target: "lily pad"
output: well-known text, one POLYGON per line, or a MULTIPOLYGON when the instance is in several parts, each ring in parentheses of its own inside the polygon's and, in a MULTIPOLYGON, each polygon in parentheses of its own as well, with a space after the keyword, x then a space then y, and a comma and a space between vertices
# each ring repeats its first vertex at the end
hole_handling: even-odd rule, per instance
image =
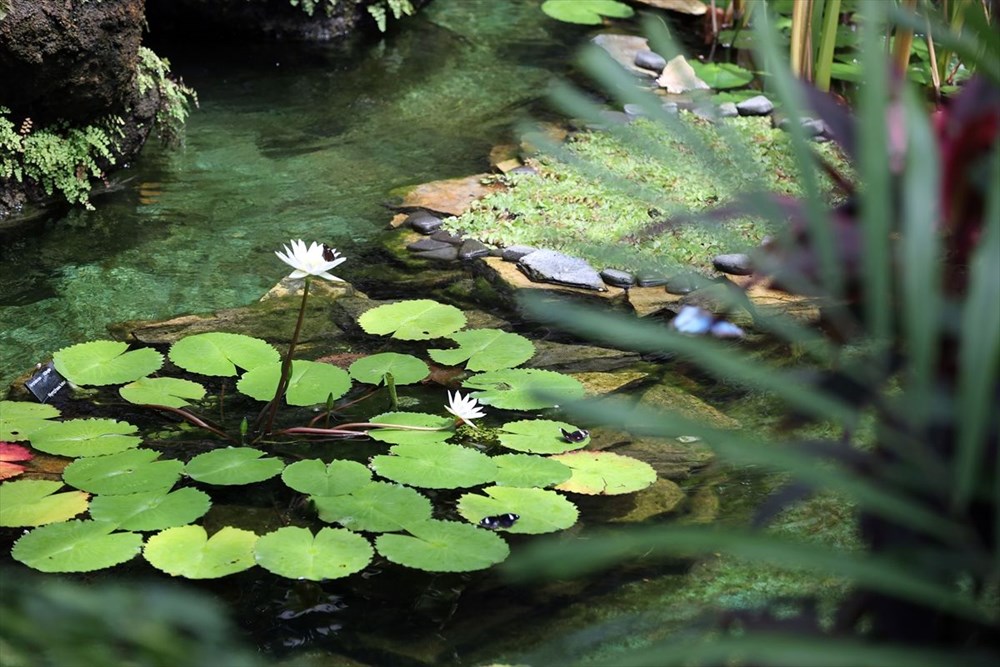
POLYGON ((263 481, 281 473, 285 466, 284 462, 277 458, 262 458, 266 452, 252 448, 240 448, 228 447, 207 452, 194 457, 185 465, 185 473, 190 477, 200 482, 217 485, 238 485, 254 483, 263 481))
POLYGON ((157 491, 123 495, 98 495, 91 501, 90 514, 95 520, 112 522, 124 530, 140 532, 157 530, 189 524, 204 515, 212 505, 208 495, 201 491, 193 488, 183 488, 167 493, 157 491))
POLYGON ((321 520, 332 523, 339 523, 347 529, 375 532, 388 532, 406 529, 410 525, 428 520, 432 515, 432 506, 430 500, 415 490, 404 486, 382 482, 370 482, 369 484, 349 494, 330 497, 312 496, 321 520))
POLYGON ((270 572, 292 579, 318 581, 345 577, 361 570, 369 564, 374 554, 371 544, 362 536, 349 530, 325 527, 314 536, 309 529, 297 527, 285 527, 260 537, 255 546, 256 560, 259 565, 270 572))
POLYGON ((130 560, 140 552, 142 544, 142 536, 135 533, 113 533, 116 527, 114 523, 91 521, 69 521, 36 528, 19 539, 13 547, 11 554, 14 559, 32 568, 45 572, 88 572, 114 566, 130 560))
POLYGON ((64 471, 63 478, 71 486, 96 494, 114 495, 156 491, 166 492, 175 484, 180 477, 184 464, 177 460, 168 460, 158 461, 159 454, 155 451, 147 449, 136 449, 110 455, 78 459, 67 466, 64 471))
POLYGON ((527 454, 507 454, 492 457, 494 462, 497 466, 496 484, 500 486, 519 487, 545 487, 554 485, 569 479, 572 473, 568 467, 561 463, 546 457, 527 454))
POLYGON ((393 424, 440 429, 445 430, 421 431, 416 430, 372 429, 368 435, 375 440, 393 444, 407 444, 444 442, 454 435, 454 431, 448 428, 454 424, 454 419, 423 413, 399 412, 390 412, 381 414, 371 418, 371 422, 382 424, 393 424))
POLYGON ((754 77, 753 73, 732 63, 703 63, 692 59, 689 63, 699 78, 714 89, 740 88, 750 83, 754 77))
POLYGON ((439 364, 454 366, 466 361, 466 368, 471 371, 492 371, 515 367, 529 360, 535 353, 534 344, 528 339, 521 335, 496 329, 481 329, 458 332, 448 337, 458 345, 458 349, 428 349, 429 356, 439 364))
POLYGON ((530 453, 555 454, 583 448, 590 442, 589 435, 578 441, 570 441, 563 434, 564 430, 571 433, 578 431, 577 427, 567 423, 558 421, 537 419, 512 422, 505 424, 501 427, 499 437, 501 445, 509 449, 530 453))
POLYGON ((584 394, 583 385, 573 377, 558 372, 536 369, 506 369, 474 375, 463 382, 463 387, 476 390, 471 395, 482 403, 503 409, 528 410, 555 407, 555 402, 544 394, 559 396, 560 400, 569 401, 582 398, 584 394))
POLYGON ((54 365, 61 375, 71 382, 78 385, 100 385, 121 384, 133 381, 159 370, 163 363, 163 356, 153 349, 147 347, 127 352, 128 344, 123 342, 104 340, 97 340, 78 344, 56 351, 53 356, 54 365))
POLYGON ((401 340, 427 340, 450 335, 466 325, 465 315, 457 308, 426 299, 418 299, 384 305, 368 310, 359 317, 358 323, 366 333, 378 335, 388 335, 401 340))
POLYGON ((541 7, 542 11, 550 17, 560 21, 584 25, 600 25, 603 21, 602 16, 617 18, 629 18, 635 13, 631 7, 617 0, 546 0, 541 7))
POLYGON ((396 385, 412 384, 421 381, 430 374, 430 370, 426 363, 412 355, 387 352, 361 358, 351 364, 349 371, 351 378, 364 383, 378 385, 383 383, 386 374, 390 372, 396 385))
POLYGON ((518 520, 505 530, 512 533, 539 534, 567 529, 576 523, 579 513, 575 505, 561 495, 553 491, 541 489, 493 486, 484 489, 485 496, 473 493, 464 494, 460 499, 457 508, 460 515, 472 523, 477 524, 486 517, 512 513, 518 515, 518 520))
POLYGON ((347 494, 361 488, 371 482, 371 471, 361 463, 345 460, 335 460, 327 464, 318 459, 307 459, 290 464, 281 472, 282 481, 290 488, 301 493, 318 496, 333 496, 347 494))
POLYGON ((0 480, 3 480, 18 476, 24 472, 25 467, 16 462, 29 461, 35 457, 27 448, 12 443, 0 441, 0 480))
MULTIPOLYGON (((348 372, 329 364, 302 360, 293 360, 290 373, 285 399, 290 406, 308 406, 326 402, 331 395, 334 400, 347 393, 351 386, 351 380, 348 372)), ((281 361, 270 364, 258 366, 244 374, 237 384, 238 391, 260 401, 270 401, 276 392, 281 373, 281 361)))
POLYGON ((37 526, 52 523, 66 521, 87 510, 89 494, 79 491, 56 493, 64 484, 58 481, 34 480, 19 480, 0 484, 0 526, 7 527, 37 526))
POLYGON ((245 335, 221 332, 208 332, 185 337, 173 344, 168 353, 170 360, 178 366, 188 371, 204 375, 229 377, 237 375, 239 368, 248 370, 280 361, 280 355, 274 347, 265 341, 245 335))
POLYGON ((380 455, 373 458, 370 465, 380 475, 401 483, 417 487, 442 489, 477 486, 494 480, 497 472, 496 466, 488 456, 468 447, 443 443, 424 443, 420 444, 397 444, 390 449, 391 455, 380 455))
POLYGON ((0 440, 7 441, 24 441, 29 439, 32 432, 53 422, 47 421, 60 415, 60 411, 53 405, 10 401, 0 401, 0 440))
POLYGON ((376 548, 382 556, 393 562, 416 569, 439 572, 461 572, 485 569, 506 559, 509 554, 509 548, 504 540, 494 533, 463 523, 448 521, 429 520, 408 528, 409 535, 386 534, 376 537, 376 548))
POLYGON ((153 378, 147 377, 125 385, 119 389, 119 393, 123 399, 134 404, 147 405, 162 405, 170 407, 179 408, 189 405, 189 401, 197 401, 202 399, 206 393, 203 386, 193 381, 176 378, 164 377, 153 378))
POLYGON ((635 492, 653 484, 656 479, 656 472, 650 465, 640 460, 605 451, 581 451, 558 455, 551 457, 572 468, 572 478, 554 487, 559 490, 588 495, 615 495, 635 492))
POLYGON ((248 569, 254 565, 254 547, 258 537, 253 532, 226 526, 209 538, 204 528, 198 525, 188 525, 167 529, 151 537, 146 544, 143 555, 152 566, 173 576, 181 576, 191 579, 217 578, 248 569))
POLYGON ((43 452, 56 455, 72 457, 88 457, 119 453, 137 447, 141 442, 141 437, 134 435, 138 428, 130 423, 107 419, 73 419, 62 422, 54 422, 33 432, 31 439, 32 447, 43 452))

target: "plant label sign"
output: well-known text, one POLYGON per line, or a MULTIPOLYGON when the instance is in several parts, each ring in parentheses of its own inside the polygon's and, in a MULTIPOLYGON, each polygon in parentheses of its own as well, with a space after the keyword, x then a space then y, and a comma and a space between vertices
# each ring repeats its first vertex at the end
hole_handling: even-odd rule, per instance
POLYGON ((29 380, 25 381, 25 386, 36 398, 41 403, 45 403, 60 392, 67 384, 66 379, 62 377, 54 367, 53 363, 49 362, 34 373, 29 380))

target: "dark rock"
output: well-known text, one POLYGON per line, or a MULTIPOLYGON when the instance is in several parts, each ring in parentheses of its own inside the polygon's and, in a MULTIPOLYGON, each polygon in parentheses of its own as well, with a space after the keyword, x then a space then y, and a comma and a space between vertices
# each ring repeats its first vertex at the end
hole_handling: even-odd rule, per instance
POLYGON ((723 273, 734 275, 749 275, 753 273, 753 267, 749 255, 739 253, 734 254, 725 254, 719 255, 713 258, 712 262, 715 269, 723 273))
POLYGON ((404 223, 420 233, 427 235, 431 234, 439 229, 443 223, 440 218, 424 211, 416 211, 408 216, 404 223))
POLYGON ((639 287, 655 287, 664 285, 668 282, 668 278, 666 276, 659 274, 642 274, 637 277, 637 283, 639 287))
POLYGON ((770 114, 774 109, 774 105, 766 96, 758 95, 743 101, 736 105, 739 115, 744 116, 762 116, 770 114))
POLYGON ((445 261, 453 261, 458 259, 458 248, 449 244, 437 250, 431 250, 414 253, 414 256, 418 258, 445 261))
POLYGON ((656 72, 657 74, 661 73, 666 66, 666 61, 662 56, 655 52, 647 50, 637 52, 635 56, 634 63, 636 66, 656 72))
POLYGON ((531 253, 535 252, 538 248, 522 245, 512 245, 503 249, 501 256, 503 260, 510 262, 515 262, 519 260, 523 257, 531 253))
POLYGON ((627 288, 636 284, 636 280, 635 276, 627 272, 610 268, 600 272, 601 278, 608 284, 616 287, 627 288))
POLYGON ((423 238, 415 242, 411 243, 406 246, 407 249, 414 252, 438 250, 444 248, 451 247, 451 244, 441 241, 434 240, 433 238, 423 238))
POLYGON ((465 261, 490 255, 490 247, 475 239, 468 239, 463 242, 458 251, 458 258, 465 261))
POLYGON ((684 295, 694 291, 697 287, 696 282, 689 274, 680 274, 669 278, 666 283, 665 288, 668 293, 676 295, 684 295))
POLYGON ((430 238, 434 240, 454 245, 460 245, 463 241, 462 237, 457 236, 446 230, 440 229, 432 234, 430 238))
POLYGON ((539 250, 522 257, 518 262, 518 267, 532 280, 538 282, 548 282, 598 291, 607 291, 603 281, 598 273, 583 259, 569 256, 552 250, 539 250))
POLYGON ((533 167, 526 165, 522 165, 517 167, 516 167, 507 172, 508 174, 527 175, 537 175, 538 171, 533 167))

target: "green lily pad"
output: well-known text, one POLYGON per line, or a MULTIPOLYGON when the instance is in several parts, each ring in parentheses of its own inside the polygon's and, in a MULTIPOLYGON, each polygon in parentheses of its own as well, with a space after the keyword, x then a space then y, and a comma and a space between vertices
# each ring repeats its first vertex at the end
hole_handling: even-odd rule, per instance
POLYGON ((107 419, 73 419, 62 422, 54 422, 32 433, 31 442, 33 448, 49 454, 72 457, 90 457, 118 453, 137 447, 141 442, 141 437, 134 435, 138 428, 130 423, 107 419))
POLYGON ((569 401, 584 397, 584 387, 576 378, 556 372, 537 369, 506 369, 477 374, 463 381, 463 387, 475 390, 471 395, 482 403, 503 409, 526 410, 546 408, 555 406, 554 401, 541 394, 560 396, 560 400, 569 401))
POLYGON ((703 63, 693 59, 689 62, 697 77, 703 81, 713 89, 720 89, 739 88, 747 85, 755 78, 753 73, 732 63, 703 63))
POLYGON ((248 569, 254 565, 254 547, 258 537, 253 532, 226 526, 209 538, 204 528, 198 525, 188 525, 167 529, 149 538, 142 554, 152 566, 173 576, 181 576, 191 579, 217 578, 248 569))
POLYGON ((377 335, 388 335, 401 340, 427 340, 450 335, 466 325, 465 315, 457 308, 426 299, 403 301, 376 307, 367 311, 360 316, 358 322, 360 327, 367 333, 377 335))
POLYGON ((423 413, 399 412, 382 413, 370 419, 372 423, 387 424, 394 424, 432 428, 444 428, 445 430, 426 431, 386 429, 378 428, 369 431, 369 435, 373 440, 394 444, 438 443, 447 440, 454 435, 454 430, 447 427, 454 425, 454 419, 423 413))
POLYGON ((506 448, 522 452, 546 454, 555 454, 583 448, 590 442, 589 435, 579 442, 571 442, 564 437, 562 431, 573 432, 578 431, 577 427, 567 423, 558 421, 536 419, 512 422, 505 424, 501 427, 499 436, 500 444, 506 448))
POLYGON ((112 522, 124 530, 139 532, 157 530, 189 524, 204 515, 212 505, 208 495, 201 491, 193 488, 183 488, 167 493, 157 491, 123 495, 101 495, 91 499, 90 514, 95 520, 112 522))
POLYGON ((374 532, 388 532, 406 529, 409 525, 427 520, 432 516, 432 506, 430 500, 413 489, 399 485, 381 482, 370 482, 369 484, 349 494, 331 497, 311 496, 317 508, 320 520, 331 523, 339 523, 346 528, 374 532))
POLYGON ((78 344, 56 351, 53 356, 54 365, 61 375, 71 382, 78 385, 100 385, 121 384, 133 381, 159 370, 163 363, 163 356, 153 349, 147 347, 127 352, 128 344, 123 342, 104 340, 97 340, 78 344))
POLYGON ((66 467, 63 473, 63 477, 66 483, 72 486, 94 494, 115 495, 157 491, 167 492, 180 478, 184 465, 180 460, 156 460, 159 456, 158 452, 147 449, 136 449, 110 455, 77 459, 66 467))
POLYGON ((429 520, 407 528, 410 535, 387 534, 376 537, 376 548, 382 556, 395 563, 416 569, 439 572, 461 572, 485 569, 506 559, 509 554, 509 548, 504 540, 494 533, 463 523, 448 521, 429 520))
POLYGON ((336 496, 350 493, 370 483, 372 473, 368 468, 358 462, 346 460, 335 460, 327 464, 318 459, 307 459, 290 464, 281 472, 282 481, 293 490, 309 495, 322 496, 336 496))
POLYGON ((454 366, 466 361, 466 368, 471 371, 492 371, 515 367, 529 360, 535 353, 534 344, 528 339, 518 334, 505 332, 497 329, 482 329, 458 332, 448 337, 458 345, 458 349, 428 349, 429 356, 436 362, 443 365, 454 366))
POLYGON ((380 455, 373 457, 370 464, 377 474, 400 483, 418 487, 439 489, 477 486, 494 480, 497 472, 496 466, 488 456, 468 447, 443 443, 423 443, 419 444, 397 444, 390 449, 391 455, 380 455))
MULTIPOLYGON (((333 399, 339 398, 348 392, 351 386, 351 379, 346 371, 330 364, 301 360, 293 360, 285 400, 291 406, 308 406, 326 402, 331 395, 333 399)), ((253 368, 246 372, 237 384, 237 390, 259 401, 270 401, 276 392, 281 373, 281 361, 253 368)))
POLYGON ((257 562, 263 568, 275 574, 292 579, 317 581, 341 578, 360 571, 369 564, 374 554, 371 544, 362 536, 349 530, 325 527, 314 536, 309 529, 297 527, 285 527, 260 537, 254 548, 257 562))
POLYGON ((600 25, 603 21, 602 16, 617 18, 628 18, 634 15, 633 9, 619 0, 546 0, 541 7, 542 11, 550 17, 560 21, 584 25, 600 25))
POLYGON ((545 487, 554 485, 569 479, 573 471, 563 464, 546 457, 528 454, 506 454, 492 457, 493 461, 497 466, 496 484, 500 486, 517 487, 545 487))
POLYGON ((485 496, 473 493, 464 494, 460 499, 457 508, 460 515, 469 521, 476 524, 486 517, 512 513, 520 517, 511 527, 502 529, 512 533, 539 534, 567 529, 576 523, 579 513, 575 505, 561 495, 553 491, 541 489, 492 486, 484 489, 485 496))
POLYGON ((264 340, 244 335, 220 332, 209 332, 185 337, 172 345, 168 353, 170 360, 178 366, 188 371, 204 375, 229 377, 237 375, 239 368, 247 370, 281 361, 277 350, 264 340))
POLYGON ((123 399, 134 404, 147 405, 161 405, 177 408, 188 406, 190 401, 197 401, 202 399, 206 393, 203 386, 193 381, 168 377, 160 377, 154 378, 146 377, 123 386, 119 389, 119 393, 123 399))
POLYGON ((34 431, 52 423, 47 421, 60 415, 60 411, 53 405, 10 401, 0 401, 0 441, 27 441, 34 431))
POLYGON ((615 495, 635 492, 653 484, 656 479, 656 471, 648 464, 639 460, 609 452, 599 451, 580 451, 553 456, 552 458, 563 463, 572 469, 573 473, 570 479, 556 486, 558 490, 589 495, 615 495))
POLYGON ((62 523, 56 523, 36 528, 19 539, 13 547, 11 554, 14 559, 32 568, 45 572, 88 572, 114 566, 130 560, 140 552, 142 544, 142 536, 135 533, 112 533, 116 526, 112 523, 91 521, 71 521, 62 523))
POLYGON ((285 466, 282 460, 275 458, 262 458, 266 452, 252 448, 240 448, 228 447, 207 452, 194 457, 185 465, 185 473, 191 478, 204 483, 218 485, 240 485, 264 481, 281 473, 285 466))
POLYGON ((7 527, 37 526, 52 523, 66 521, 87 510, 89 494, 81 491, 55 492, 64 486, 61 481, 31 480, 19 480, 0 484, 0 526, 7 527))
POLYGON ((402 385, 416 383, 424 379, 430 374, 430 370, 426 363, 412 355, 386 352, 361 358, 350 365, 349 372, 351 377, 357 381, 369 384, 379 385, 383 383, 386 373, 390 373, 396 385, 402 385))

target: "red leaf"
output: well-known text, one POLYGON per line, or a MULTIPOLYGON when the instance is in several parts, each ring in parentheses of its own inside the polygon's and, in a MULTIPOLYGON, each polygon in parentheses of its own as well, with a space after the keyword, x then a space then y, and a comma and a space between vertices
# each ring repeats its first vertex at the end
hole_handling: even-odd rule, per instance
POLYGON ((27 461, 33 459, 33 454, 25 447, 11 443, 5 442, 0 442, 0 462, 17 461, 27 461))
POLYGON ((23 473, 26 467, 17 464, 0 461, 0 480, 4 480, 10 478, 15 477, 23 473))

